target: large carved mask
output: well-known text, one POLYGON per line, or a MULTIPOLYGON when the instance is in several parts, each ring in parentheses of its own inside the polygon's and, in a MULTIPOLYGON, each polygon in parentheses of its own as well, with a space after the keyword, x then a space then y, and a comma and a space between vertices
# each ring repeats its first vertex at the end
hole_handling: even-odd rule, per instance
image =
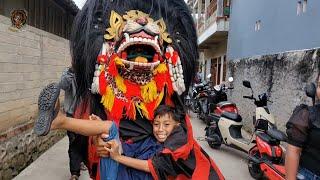
POLYGON ((101 101, 110 117, 117 121, 125 116, 135 120, 137 111, 142 116, 150 120, 153 119, 153 112, 158 105, 163 101, 171 105, 170 96, 175 92, 180 95, 186 90, 183 69, 179 53, 172 47, 172 40, 163 19, 153 19, 147 14, 138 10, 131 10, 122 15, 114 11, 111 12, 109 23, 104 36, 104 42, 100 54, 97 59, 96 69, 94 75, 91 90, 92 93, 99 93, 102 97, 101 101))

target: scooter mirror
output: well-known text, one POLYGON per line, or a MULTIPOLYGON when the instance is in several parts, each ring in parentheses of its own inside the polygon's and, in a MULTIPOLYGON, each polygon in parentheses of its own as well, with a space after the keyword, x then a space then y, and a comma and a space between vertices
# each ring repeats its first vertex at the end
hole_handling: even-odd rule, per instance
POLYGON ((311 84, 308 84, 305 88, 306 95, 311 98, 314 99, 316 94, 316 85, 313 83, 309 83, 311 84))
POLYGON ((243 86, 248 87, 246 88, 251 88, 251 83, 250 82, 245 80, 244 82, 243 80, 243 86))
POLYGON ((233 82, 234 78, 233 80, 233 77, 229 77, 228 80, 230 83, 233 82))

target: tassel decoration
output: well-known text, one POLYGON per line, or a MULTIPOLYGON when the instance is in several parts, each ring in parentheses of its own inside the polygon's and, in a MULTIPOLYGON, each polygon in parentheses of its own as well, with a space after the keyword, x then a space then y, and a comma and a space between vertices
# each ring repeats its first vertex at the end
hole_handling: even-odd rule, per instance
POLYGON ((111 112, 113 113, 111 114, 110 114, 112 119, 114 120, 117 125, 119 125, 120 121, 120 120, 123 116, 123 110, 125 106, 126 102, 123 101, 117 98, 115 98, 114 101, 114 107, 113 105, 111 112))
POLYGON ((109 112, 113 109, 112 108, 114 105, 115 96, 113 91, 109 85, 106 89, 106 93, 102 96, 101 102, 104 106, 109 112))
POLYGON ((124 79, 119 75, 118 74, 115 78, 115 82, 117 87, 122 93, 126 93, 127 89, 124 83, 124 79))
POLYGON ((157 94, 157 86, 154 80, 151 80, 150 82, 143 86, 141 86, 141 95, 144 101, 144 102, 149 103, 153 101, 155 98, 156 100, 157 94))
POLYGON ((157 68, 154 70, 154 74, 162 73, 166 73, 164 72, 168 71, 166 64, 162 63, 160 64, 159 64, 157 68))
POLYGON ((126 96, 129 97, 137 97, 141 98, 141 94, 140 93, 138 94, 137 92, 141 92, 140 86, 131 82, 127 80, 124 80, 124 83, 126 87, 129 91, 126 92, 126 96))
POLYGON ((157 99, 151 103, 147 104, 146 105, 147 110, 149 113, 150 119, 148 120, 153 120, 154 118, 154 113, 155 109, 159 106, 162 100, 164 95, 164 91, 161 91, 160 94, 159 94, 157 99))
POLYGON ((137 110, 140 114, 142 116, 147 117, 145 118, 150 119, 149 113, 145 105, 146 104, 139 102, 141 103, 136 102, 138 103, 135 103, 135 105, 137 109, 137 110))
POLYGON ((112 55, 110 58, 110 61, 108 67, 108 73, 114 77, 118 75, 118 71, 116 65, 115 60, 117 56, 116 55, 112 55))
POLYGON ((126 115, 129 119, 134 120, 136 119, 136 109, 134 104, 133 101, 130 101, 128 104, 128 106, 126 110, 127 110, 126 113, 126 115))

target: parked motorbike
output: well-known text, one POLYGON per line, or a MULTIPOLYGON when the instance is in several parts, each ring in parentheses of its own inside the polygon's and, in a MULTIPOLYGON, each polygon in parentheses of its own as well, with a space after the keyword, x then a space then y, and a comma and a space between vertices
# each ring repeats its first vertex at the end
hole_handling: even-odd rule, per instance
POLYGON ((253 95, 253 91, 251 85, 249 81, 243 81, 244 86, 251 89, 251 96, 242 96, 245 98, 253 100, 256 106, 255 115, 253 118, 254 130, 252 134, 250 139, 247 139, 242 136, 241 130, 243 125, 242 118, 238 113, 226 112, 222 112, 221 116, 213 114, 212 113, 210 122, 206 128, 206 139, 210 147, 215 148, 219 148, 222 143, 226 145, 242 151, 248 153, 252 148, 256 146, 256 142, 255 135, 256 132, 262 132, 266 131, 272 126, 274 131, 276 128, 274 118, 267 107, 268 97, 265 93, 260 94, 257 99, 253 95))
POLYGON ((249 150, 248 157, 249 158, 248 162, 248 166, 249 172, 252 177, 256 179, 260 179, 264 176, 269 179, 276 180, 285 180, 285 170, 284 165, 283 150, 280 144, 281 140, 285 142, 287 138, 285 134, 277 129, 274 125, 262 122, 266 120, 258 120, 257 124, 258 129, 255 133, 256 138, 256 145, 249 150))
POLYGON ((197 83, 199 84, 194 84, 192 88, 192 95, 191 104, 192 102, 191 108, 193 112, 202 114, 206 109, 205 105, 208 97, 208 90, 209 84, 207 83, 197 83))
MULTIPOLYGON (((229 101, 227 101, 227 93, 226 95, 227 90, 232 89, 234 88, 229 86, 228 86, 224 83, 211 87, 208 82, 206 86, 206 88, 198 99, 200 110, 198 114, 199 119, 203 120, 204 122, 209 123, 211 118, 211 114, 215 114, 215 115, 219 116, 225 111, 229 112, 238 113, 238 110, 235 104, 229 101)), ((228 79, 229 83, 233 81, 233 77, 229 77, 228 79)), ((208 79, 210 78, 211 74, 208 74, 208 79)))
MULTIPOLYGON (((233 87, 229 87, 224 84, 220 84, 222 85, 217 85, 213 87, 213 93, 210 99, 211 101, 209 102, 210 114, 212 111, 215 115, 220 116, 224 111, 238 114, 238 109, 235 103, 228 101, 226 92, 230 89, 233 89, 233 87)), ((233 78, 231 77, 229 77, 228 81, 231 82, 233 82, 233 78)))
MULTIPOLYGON (((283 150, 279 145, 281 141, 286 141, 286 136, 282 132, 277 130, 272 126, 266 131, 256 131, 256 146, 249 150, 249 155, 248 168, 251 176, 256 179, 260 179, 264 176, 269 179, 276 180, 285 180, 285 172, 283 155, 282 154, 283 150)), ((305 92, 308 97, 312 98, 313 106, 315 103, 316 87, 313 82, 306 87, 305 92)), ((304 179, 299 173, 296 179, 304 179)))
POLYGON ((193 102, 192 93, 193 90, 192 87, 190 87, 188 92, 186 96, 184 98, 184 103, 186 107, 188 110, 192 110, 193 106, 193 102))

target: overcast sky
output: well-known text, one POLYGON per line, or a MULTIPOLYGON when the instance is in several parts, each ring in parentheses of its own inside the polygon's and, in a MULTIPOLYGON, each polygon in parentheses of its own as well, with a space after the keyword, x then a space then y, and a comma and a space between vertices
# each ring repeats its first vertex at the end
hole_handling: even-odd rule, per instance
POLYGON ((87 0, 73 0, 80 9, 81 9, 84 4, 86 1, 87 0))

